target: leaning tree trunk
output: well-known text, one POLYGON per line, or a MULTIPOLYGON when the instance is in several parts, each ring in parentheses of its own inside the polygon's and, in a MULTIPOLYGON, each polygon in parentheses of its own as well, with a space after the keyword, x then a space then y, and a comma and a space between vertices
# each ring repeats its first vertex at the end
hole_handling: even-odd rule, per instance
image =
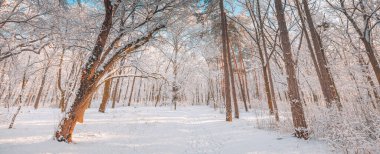
POLYGON ((380 84, 380 66, 377 59, 375 55, 375 52, 370 42, 363 37, 361 39, 365 47, 366 51, 366 53, 370 62, 375 73, 375 75, 379 84, 380 84))
POLYGON ((364 59, 360 54, 359 57, 359 64, 361 65, 362 69, 363 75, 366 79, 370 86, 368 89, 368 93, 371 97, 370 89, 372 90, 374 97, 375 101, 374 102, 372 101, 374 109, 379 108, 380 108, 380 97, 377 91, 377 89, 373 80, 372 79, 368 66, 369 65, 365 63, 364 59))
POLYGON ((303 13, 301 9, 301 4, 300 6, 299 0, 295 0, 296 5, 298 14, 300 16, 301 26, 303 33, 307 42, 307 46, 309 50, 311 58, 313 62, 314 67, 316 71, 317 75, 322 91, 323 94, 326 100, 328 93, 327 95, 328 89, 326 90, 324 82, 325 82, 322 78, 320 72, 319 64, 318 64, 311 41, 309 35, 308 31, 306 29, 306 24, 303 17, 303 13))
POLYGON ((290 100, 291 109, 293 121, 293 124, 295 128, 295 137, 301 138, 308 139, 308 133, 307 126, 303 109, 302 104, 300 98, 299 89, 295 69, 289 37, 286 21, 283 8, 282 9, 282 4, 281 0, 275 0, 275 4, 276 16, 278 23, 280 34, 281 43, 283 50, 283 55, 285 64, 286 72, 288 76, 287 78, 288 86, 288 93, 290 100))
MULTIPOLYGON (((59 141, 72 142, 72 134, 75 128, 76 122, 83 122, 84 113, 86 109, 87 109, 92 98, 92 94, 97 90, 97 85, 98 83, 112 67, 114 63, 121 59, 124 54, 128 54, 133 51, 134 51, 149 41, 152 37, 155 32, 165 27, 163 24, 150 31, 144 36, 128 44, 122 48, 108 61, 104 63, 104 67, 99 64, 105 61, 100 60, 100 55, 107 39, 108 33, 113 23, 106 23, 108 22, 112 22, 112 19, 107 19, 111 17, 112 12, 107 11, 105 23, 99 36, 95 47, 90 57, 85 66, 82 70, 82 74, 79 88, 76 94, 74 102, 70 110, 66 114, 59 124, 58 129, 55 134, 55 138, 59 141), (104 69, 98 70, 99 67, 105 68, 104 69)), ((107 8, 112 10, 111 1, 105 0, 107 8)))
POLYGON ((96 83, 95 78, 93 74, 96 70, 96 66, 99 60, 106 42, 109 33, 112 26, 112 17, 113 7, 110 0, 104 0, 105 12, 106 12, 104 20, 102 24, 101 30, 97 38, 96 43, 91 55, 82 71, 82 76, 80 82, 80 86, 76 94, 76 97, 72 106, 70 110, 62 120, 58 127, 59 127, 55 134, 56 139, 59 141, 64 141, 69 143, 72 142, 72 134, 74 130, 77 121, 84 112, 88 105, 87 105, 86 101, 90 99, 92 93, 95 89, 95 85, 96 83))
MULTIPOLYGON (((18 102, 18 106, 19 105, 17 109, 15 114, 13 116, 11 120, 11 122, 8 128, 8 129, 12 129, 17 116, 19 113, 23 104, 22 103, 22 99, 25 87, 27 82, 26 75, 26 70, 24 70, 23 78, 22 81, 21 90, 20 94, 19 94, 17 99, 16 102, 18 102)), ((30 56, 29 56, 27 65, 29 65, 30 60, 30 56)), ((8 107, 9 109, 9 106, 8 107)))
POLYGON ((302 0, 306 17, 306 21, 307 21, 309 27, 313 45, 316 57, 319 67, 320 74, 324 85, 322 88, 325 88, 322 90, 326 91, 325 96, 327 103, 327 107, 331 107, 333 105, 331 104, 336 104, 339 110, 341 110, 342 106, 333 78, 330 72, 322 44, 321 38, 320 37, 314 25, 313 21, 308 4, 308 0, 302 0))

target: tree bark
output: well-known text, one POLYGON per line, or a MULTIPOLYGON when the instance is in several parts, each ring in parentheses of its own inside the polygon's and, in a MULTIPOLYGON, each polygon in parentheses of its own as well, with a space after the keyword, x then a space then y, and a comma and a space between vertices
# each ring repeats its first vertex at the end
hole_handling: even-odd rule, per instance
POLYGON ((298 86, 294 63, 292 53, 286 21, 284 13, 284 9, 283 9, 281 0, 275 0, 275 4, 276 16, 278 22, 278 26, 280 31, 280 37, 281 43, 283 50, 283 55, 285 64, 286 72, 288 76, 287 78, 288 86, 288 93, 290 100, 291 109, 293 121, 293 124, 295 128, 295 137, 301 138, 308 139, 308 133, 307 126, 303 109, 302 104, 300 98, 299 88, 298 86))
POLYGON ((226 29, 227 27, 227 23, 224 16, 225 16, 223 0, 220 0, 219 4, 220 10, 220 14, 222 29, 222 38, 223 54, 223 58, 224 76, 224 91, 225 95, 226 113, 226 121, 232 122, 232 114, 230 90, 230 82, 228 66, 228 50, 227 33, 226 29))

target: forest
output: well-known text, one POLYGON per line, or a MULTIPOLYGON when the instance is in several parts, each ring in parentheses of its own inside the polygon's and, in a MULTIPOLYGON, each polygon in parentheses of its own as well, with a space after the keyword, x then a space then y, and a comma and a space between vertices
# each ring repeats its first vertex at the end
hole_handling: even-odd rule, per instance
POLYGON ((361 153, 365 154, 380 153, 380 0, 374 0, 0 0, 0 153, 348 153, 361 153))

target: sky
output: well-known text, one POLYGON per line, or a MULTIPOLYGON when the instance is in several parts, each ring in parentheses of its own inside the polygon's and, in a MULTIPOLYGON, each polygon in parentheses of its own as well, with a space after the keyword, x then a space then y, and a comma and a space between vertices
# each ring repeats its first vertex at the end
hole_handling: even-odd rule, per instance
MULTIPOLYGON (((237 14, 241 13, 242 9, 242 8, 238 3, 236 0, 234 0, 232 4, 231 1, 227 2, 225 2, 225 9, 229 11, 230 13, 233 9, 233 14, 237 14), (231 6, 232 5, 234 6, 231 6)), ((79 3, 84 4, 86 4, 91 6, 95 6, 98 4, 96 4, 97 2, 93 0, 67 0, 68 4, 71 5, 75 5, 79 3)), ((201 0, 199 1, 200 5, 199 6, 203 5, 205 0, 201 0)))

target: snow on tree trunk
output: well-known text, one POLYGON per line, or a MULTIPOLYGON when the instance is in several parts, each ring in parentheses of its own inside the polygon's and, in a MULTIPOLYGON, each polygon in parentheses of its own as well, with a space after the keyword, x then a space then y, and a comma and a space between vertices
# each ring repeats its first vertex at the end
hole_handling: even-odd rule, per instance
POLYGON ((306 123, 305 116, 302 105, 301 101, 300 96, 295 69, 289 37, 284 11, 281 0, 275 0, 275 4, 276 16, 280 32, 280 37, 281 43, 283 50, 284 61, 286 66, 286 72, 288 76, 287 78, 288 86, 288 94, 291 107, 292 116, 293 120, 293 124, 295 128, 295 136, 299 138, 308 139, 309 136, 306 123))

